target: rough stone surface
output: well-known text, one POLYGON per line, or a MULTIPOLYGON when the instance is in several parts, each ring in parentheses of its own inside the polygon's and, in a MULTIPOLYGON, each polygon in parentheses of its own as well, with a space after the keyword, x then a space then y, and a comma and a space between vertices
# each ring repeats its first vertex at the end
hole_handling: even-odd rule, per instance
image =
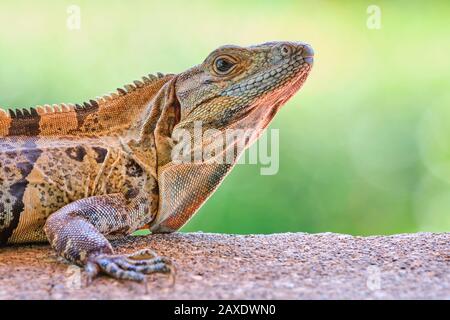
POLYGON ((314 234, 294 233, 244 236, 200 233, 176 233, 168 235, 157 235, 142 237, 130 237, 114 243, 118 252, 124 253, 147 247, 172 258, 176 262, 178 269, 176 284, 173 288, 165 275, 154 275, 149 277, 148 294, 142 284, 118 281, 104 276, 98 278, 88 287, 84 286, 84 276, 81 276, 81 288, 77 288, 79 269, 68 264, 56 257, 49 247, 45 245, 0 248, 0 298, 5 299, 207 299, 416 299, 450 299, 450 233, 435 234, 425 233, 367 237, 358 237, 336 234, 314 234))

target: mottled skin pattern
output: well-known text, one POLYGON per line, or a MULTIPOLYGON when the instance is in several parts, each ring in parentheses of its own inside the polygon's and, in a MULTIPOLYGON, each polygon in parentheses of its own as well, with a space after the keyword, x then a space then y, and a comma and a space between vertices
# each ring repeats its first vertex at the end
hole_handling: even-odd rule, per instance
MULTIPOLYGON (((312 67, 313 55, 311 47, 302 43, 286 42, 274 42, 250 47, 224 46, 212 52, 203 63, 177 75, 148 76, 114 93, 80 105, 61 104, 0 113, 0 244, 40 242, 48 241, 58 254, 70 261, 84 267, 90 279, 100 272, 122 279, 145 281, 145 274, 156 272, 168 273, 171 269, 171 261, 148 250, 125 256, 115 255, 108 239, 124 236, 142 228, 149 228, 153 232, 172 232, 183 226, 215 190, 233 167, 240 154, 235 155, 230 163, 177 163, 171 156, 171 151, 179 142, 173 133, 177 129, 185 129, 193 133, 195 121, 202 121, 202 130, 215 129, 222 132, 228 129, 265 129, 279 109, 304 83, 312 67)), ((258 137, 259 133, 240 141, 247 147, 258 137)), ((207 140, 192 148, 206 148, 207 140)))

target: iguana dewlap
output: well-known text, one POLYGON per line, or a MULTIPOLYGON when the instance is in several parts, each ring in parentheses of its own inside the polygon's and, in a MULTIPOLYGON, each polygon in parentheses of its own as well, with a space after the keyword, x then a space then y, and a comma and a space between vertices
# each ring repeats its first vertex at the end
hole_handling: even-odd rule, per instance
MULTIPOLYGON (((233 167, 240 152, 236 152, 231 161, 181 162, 173 160, 172 152, 181 141, 174 133, 179 130, 194 135, 194 124, 201 123, 202 132, 214 129, 217 134, 232 129, 265 129, 282 105, 302 86, 312 68, 313 52, 309 45, 292 42, 272 42, 250 47, 224 46, 212 52, 203 63, 179 74, 148 76, 114 93, 80 105, 61 104, 0 113, 0 245, 14 243, 49 242, 59 255, 85 268, 90 279, 101 271, 117 278, 142 281, 146 273, 170 271, 170 261, 166 258, 154 256, 149 250, 126 256, 115 255, 108 239, 127 235, 140 228, 148 227, 153 232, 172 232, 182 227, 215 190, 233 167)), ((193 146, 192 152, 209 147, 212 142, 206 139, 193 146)), ((246 147, 258 137, 254 135, 242 141, 234 141, 232 147, 240 143, 246 147)))

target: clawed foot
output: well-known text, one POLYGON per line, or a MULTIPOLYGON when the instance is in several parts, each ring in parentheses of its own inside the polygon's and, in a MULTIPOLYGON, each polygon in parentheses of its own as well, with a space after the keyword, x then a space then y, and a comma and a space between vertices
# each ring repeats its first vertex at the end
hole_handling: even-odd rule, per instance
POLYGON ((88 278, 88 285, 96 275, 101 271, 117 279, 130 280, 140 282, 146 282, 146 275, 154 273, 161 273, 168 274, 172 279, 172 284, 174 283, 175 277, 175 268, 170 259, 159 256, 153 251, 149 249, 143 249, 132 254, 126 255, 98 255, 88 262, 85 268, 88 278))

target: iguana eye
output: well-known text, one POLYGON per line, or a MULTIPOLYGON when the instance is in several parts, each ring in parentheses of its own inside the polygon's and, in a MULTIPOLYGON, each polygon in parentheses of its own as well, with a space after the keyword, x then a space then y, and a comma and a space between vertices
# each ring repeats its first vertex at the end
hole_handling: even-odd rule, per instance
POLYGON ((235 63, 229 59, 225 57, 218 57, 214 62, 214 67, 215 71, 219 74, 227 74, 235 65, 235 63))

